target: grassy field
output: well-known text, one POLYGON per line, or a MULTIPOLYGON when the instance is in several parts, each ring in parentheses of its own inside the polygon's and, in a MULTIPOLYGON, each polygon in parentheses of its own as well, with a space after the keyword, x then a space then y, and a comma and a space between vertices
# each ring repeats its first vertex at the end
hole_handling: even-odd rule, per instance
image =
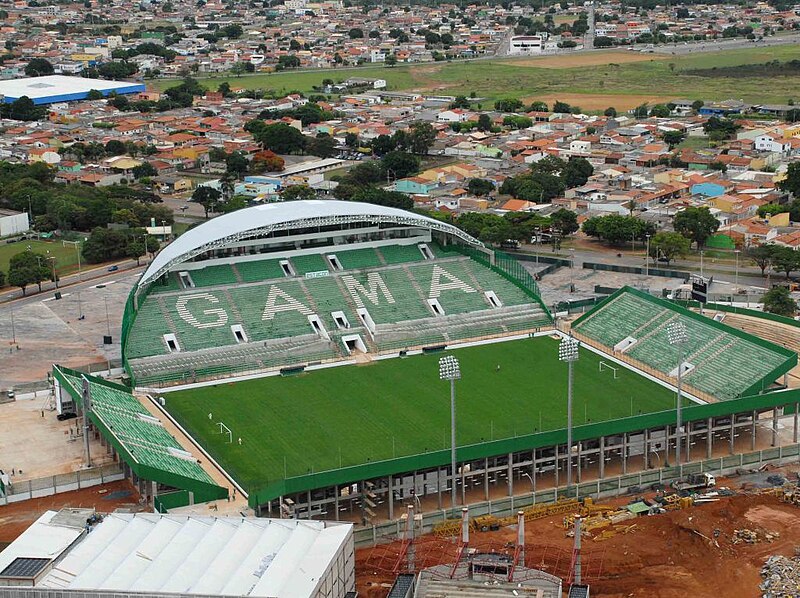
MULTIPOLYGON (((653 102, 679 98, 725 99, 734 98, 755 102, 784 102, 797 94, 800 76, 770 77, 705 77, 687 72, 692 70, 762 63, 772 60, 800 59, 800 46, 789 45, 765 48, 758 47, 720 52, 683 55, 648 54, 646 60, 629 62, 632 52, 615 51, 552 57, 430 63, 393 67, 371 67, 252 75, 248 76, 201 79, 202 83, 213 89, 226 80, 234 87, 270 90, 280 94, 295 90, 308 93, 325 78, 340 80, 353 76, 386 79, 390 90, 416 91, 456 95, 473 93, 487 100, 482 108, 487 109, 496 98, 507 97, 562 99, 588 109, 599 109, 607 104, 624 110, 644 100, 653 102), (604 56, 604 64, 597 64, 597 55, 604 56)), ((151 84, 162 90, 175 83, 161 80, 151 84)))
POLYGON ((0 271, 8 273, 9 263, 11 257, 26 250, 30 246, 32 251, 44 255, 53 255, 56 259, 56 270, 61 275, 77 269, 78 258, 75 247, 71 245, 63 246, 61 241, 50 241, 52 242, 33 240, 28 240, 9 244, 5 243, 0 243, 0 271))
MULTIPOLYGON (((251 488, 280 479, 290 476, 449 448, 449 386, 438 378, 438 354, 386 360, 363 366, 343 366, 286 377, 273 377, 166 394, 166 407, 243 486, 251 488), (220 420, 232 430, 233 444, 217 433, 220 420)), ((557 342, 550 338, 536 338, 454 350, 460 361, 463 379, 456 383, 459 446, 565 427, 567 366, 557 360, 557 342)), ((671 408, 674 403, 674 393, 628 370, 618 367, 618 380, 609 369, 599 373, 599 356, 584 349, 575 369, 574 418, 577 425, 671 408)))

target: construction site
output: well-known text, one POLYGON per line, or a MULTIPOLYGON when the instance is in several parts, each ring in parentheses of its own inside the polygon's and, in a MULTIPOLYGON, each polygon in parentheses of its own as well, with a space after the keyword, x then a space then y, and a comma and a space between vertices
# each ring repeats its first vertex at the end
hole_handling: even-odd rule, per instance
POLYGON ((509 517, 471 516, 465 507, 462 518, 449 520, 435 526, 432 532, 421 535, 410 521, 419 521, 411 504, 398 540, 360 549, 356 553, 357 588, 360 596, 369 598, 473 596, 562 596, 648 596, 668 598, 720 595, 722 587, 726 596, 800 596, 800 530, 795 524, 800 513, 799 466, 755 468, 725 478, 693 477, 666 487, 656 484, 604 502, 569 499, 545 505, 532 505, 509 517))

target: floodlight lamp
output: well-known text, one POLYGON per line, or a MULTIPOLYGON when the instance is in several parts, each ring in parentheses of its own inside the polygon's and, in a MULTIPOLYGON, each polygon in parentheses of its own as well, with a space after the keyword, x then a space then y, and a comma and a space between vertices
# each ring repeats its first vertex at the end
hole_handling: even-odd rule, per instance
POLYGON ((579 342, 574 337, 568 336, 570 337, 563 337, 559 346, 559 360, 568 362, 578 360, 579 352, 579 342))
POLYGON ((446 356, 439 359, 439 376, 441 380, 455 380, 460 379, 460 364, 456 357, 452 356, 446 356))
POLYGON ((688 333, 685 324, 682 322, 678 321, 670 323, 667 327, 668 342, 672 345, 682 344, 688 341, 688 333))

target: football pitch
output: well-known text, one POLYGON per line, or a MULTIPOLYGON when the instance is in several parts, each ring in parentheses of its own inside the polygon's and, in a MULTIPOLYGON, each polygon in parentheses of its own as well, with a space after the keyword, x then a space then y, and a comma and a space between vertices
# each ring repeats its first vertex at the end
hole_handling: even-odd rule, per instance
MULTIPOLYGON (((557 359, 558 341, 548 336, 374 362, 366 365, 346 365, 289 376, 277 376, 167 393, 166 408, 245 489, 252 489, 283 478, 449 448, 450 419, 449 382, 438 379, 438 359, 447 353, 459 357, 462 379, 456 382, 457 444, 461 446, 566 427, 567 365, 557 359), (220 434, 220 421, 231 430, 232 443, 227 433, 220 434)), ((675 393, 621 366, 600 369, 602 357, 583 348, 574 371, 574 425, 578 425, 673 408, 675 393)))

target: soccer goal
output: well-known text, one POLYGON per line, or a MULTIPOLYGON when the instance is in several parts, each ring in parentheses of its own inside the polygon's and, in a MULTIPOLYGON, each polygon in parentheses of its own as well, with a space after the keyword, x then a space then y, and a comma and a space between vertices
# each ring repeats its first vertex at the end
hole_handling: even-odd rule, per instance
POLYGON ((219 427, 219 434, 227 434, 228 438, 228 443, 232 443, 232 431, 222 422, 216 422, 219 427))
POLYGON ((613 373, 613 378, 618 380, 618 367, 613 366, 603 361, 599 361, 599 372, 603 372, 605 370, 611 370, 613 373))

